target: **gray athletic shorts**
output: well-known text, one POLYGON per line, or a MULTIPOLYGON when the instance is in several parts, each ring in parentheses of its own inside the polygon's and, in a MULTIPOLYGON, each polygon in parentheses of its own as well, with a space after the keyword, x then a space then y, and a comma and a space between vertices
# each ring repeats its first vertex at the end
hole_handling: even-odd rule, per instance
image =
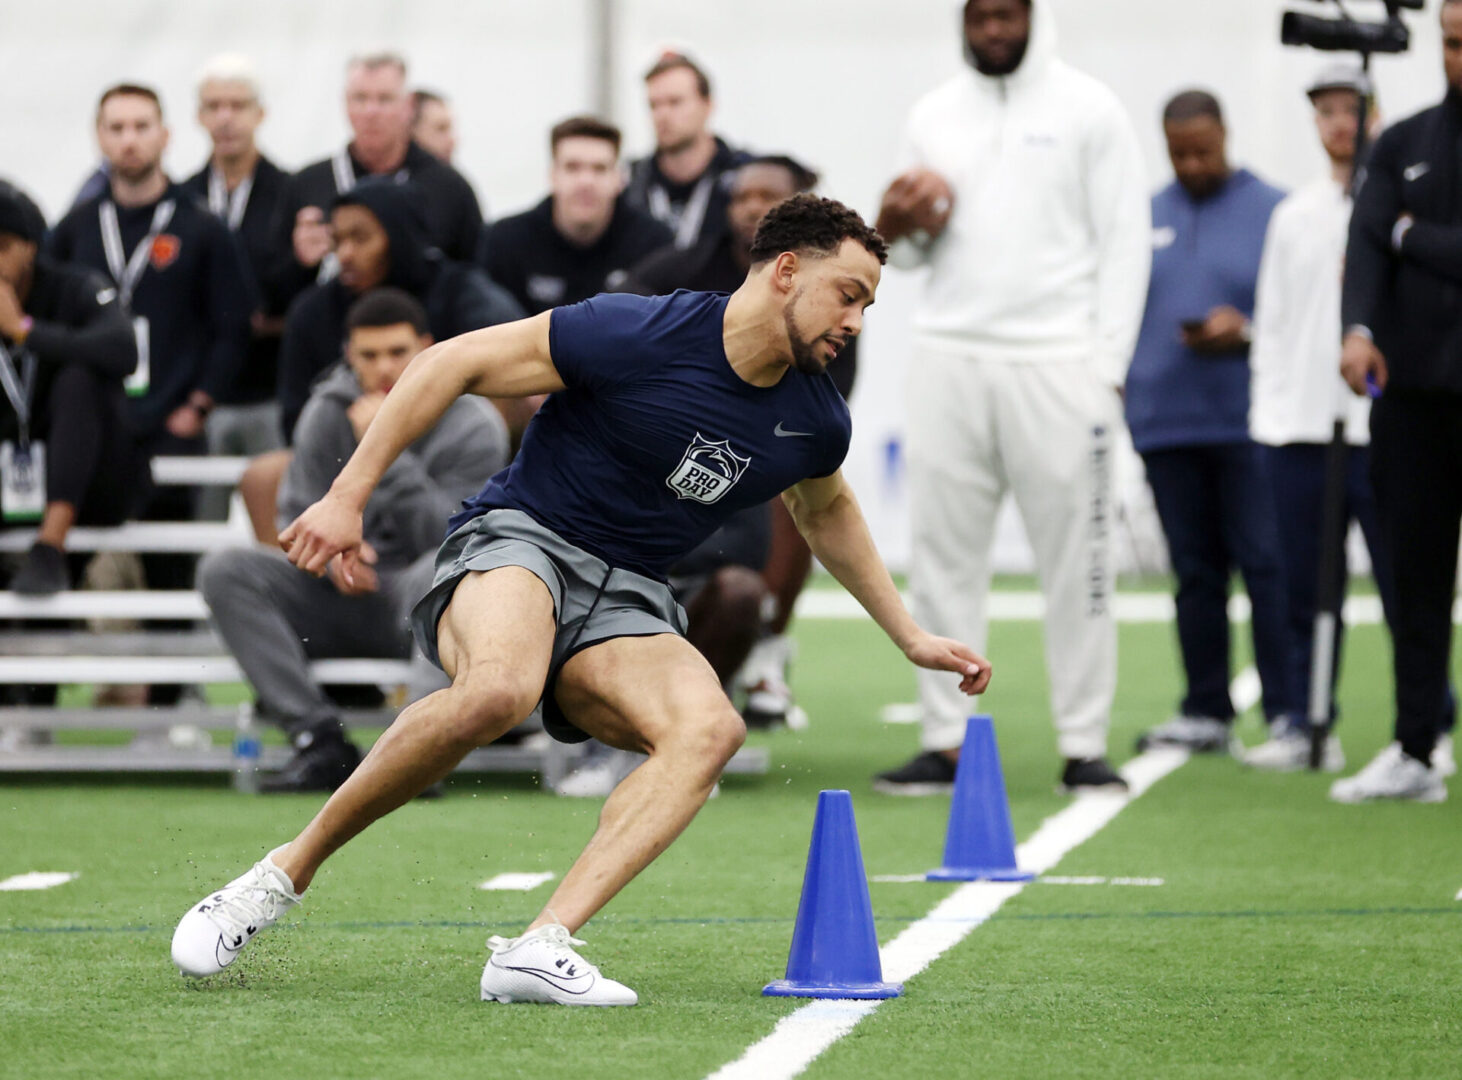
POLYGON ((609 567, 605 562, 574 546, 521 511, 499 508, 469 520, 448 536, 437 554, 433 585, 411 613, 412 632, 424 655, 440 668, 436 629, 459 581, 466 573, 519 565, 542 579, 552 596, 557 627, 548 675, 540 705, 545 730, 558 741, 574 743, 591 737, 568 721, 554 700, 552 690, 562 666, 578 652, 613 638, 686 633, 686 616, 666 584, 624 569, 609 567))

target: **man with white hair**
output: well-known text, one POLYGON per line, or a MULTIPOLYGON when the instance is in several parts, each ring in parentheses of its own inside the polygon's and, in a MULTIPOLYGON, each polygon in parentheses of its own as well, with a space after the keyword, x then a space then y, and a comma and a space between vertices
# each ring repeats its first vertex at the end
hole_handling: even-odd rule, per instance
MULTIPOLYGON (((198 76, 198 122, 209 134, 212 150, 207 164, 181 186, 218 216, 236 236, 257 284, 266 278, 273 249, 271 224, 290 176, 265 157, 257 147, 255 134, 265 115, 255 68, 246 56, 225 53, 210 59, 198 76)), ((283 302, 265 295, 252 315, 247 359, 237 379, 215 409, 205 430, 210 454, 256 455, 283 446, 278 404, 275 400, 283 302)))
POLYGON ((470 263, 475 252, 483 215, 470 184, 454 169, 412 141, 413 100, 407 88, 407 65, 398 53, 384 51, 352 57, 346 69, 345 106, 353 138, 331 156, 303 168, 288 185, 273 225, 274 257, 266 288, 275 294, 291 298, 320 277, 323 263, 329 277, 331 240, 326 214, 334 199, 368 176, 389 176, 400 182, 410 180, 423 195, 422 206, 431 242, 450 259, 470 263))

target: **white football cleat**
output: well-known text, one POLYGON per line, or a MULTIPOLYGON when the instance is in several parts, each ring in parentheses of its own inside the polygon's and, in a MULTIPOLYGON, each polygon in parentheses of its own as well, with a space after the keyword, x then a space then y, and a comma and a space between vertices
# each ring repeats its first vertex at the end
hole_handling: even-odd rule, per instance
POLYGON ((1384 749, 1356 775, 1334 782, 1329 793, 1330 800, 1344 803, 1358 803, 1375 799, 1394 799, 1436 803, 1446 801, 1447 789, 1438 771, 1403 753, 1398 743, 1392 743, 1384 749))
POLYGON ((637 994, 628 987, 602 976, 596 967, 583 959, 572 947, 585 943, 572 937, 564 926, 553 922, 512 940, 496 936, 488 939, 490 954, 481 979, 481 999, 485 1001, 546 1003, 583 1006, 632 1006, 638 1003, 637 994))
POLYGON ((256 934, 269 926, 301 900, 288 876, 266 856, 245 874, 205 898, 187 912, 177 926, 171 944, 172 959, 183 975, 200 978, 219 973, 236 959, 240 952, 256 934))

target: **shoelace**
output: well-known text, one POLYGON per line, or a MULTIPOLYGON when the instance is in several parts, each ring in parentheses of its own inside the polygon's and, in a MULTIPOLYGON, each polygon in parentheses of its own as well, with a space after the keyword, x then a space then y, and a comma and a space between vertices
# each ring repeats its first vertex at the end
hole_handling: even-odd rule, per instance
POLYGON ((213 906, 205 913, 206 917, 223 931, 238 940, 255 931, 261 926, 276 920, 280 912, 280 899, 276 891, 268 884, 256 879, 257 883, 238 886, 239 891, 223 903, 213 906))
MULTIPOLYGON (((572 937, 566 929, 560 925, 553 925, 538 939, 553 952, 560 956, 567 955, 584 968, 597 973, 597 968, 572 951, 572 947, 587 944, 583 940, 572 937)), ((488 937, 487 946, 495 952, 516 945, 522 938, 510 939, 495 935, 488 937)))

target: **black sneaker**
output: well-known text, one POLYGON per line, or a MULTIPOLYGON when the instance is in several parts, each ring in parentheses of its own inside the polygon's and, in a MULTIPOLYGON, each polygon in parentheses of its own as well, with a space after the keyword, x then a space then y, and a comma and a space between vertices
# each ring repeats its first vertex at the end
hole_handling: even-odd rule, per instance
POLYGON ((919 796, 952 792, 957 766, 940 752, 927 751, 920 754, 901 767, 874 775, 873 789, 884 794, 919 796))
POLYGON ((1130 786, 1110 765, 1105 758, 1089 759, 1067 759, 1060 780, 1058 791, 1065 794, 1093 791, 1126 792, 1130 786))
POLYGON ((50 596, 70 588, 70 584, 65 551, 50 544, 36 542, 31 547, 23 565, 11 580, 10 589, 17 594, 31 596, 50 596))
POLYGON ((333 792, 347 779, 361 760, 360 750, 352 743, 343 739, 322 739, 298 749, 293 759, 279 772, 262 778, 259 790, 270 793, 333 792))

